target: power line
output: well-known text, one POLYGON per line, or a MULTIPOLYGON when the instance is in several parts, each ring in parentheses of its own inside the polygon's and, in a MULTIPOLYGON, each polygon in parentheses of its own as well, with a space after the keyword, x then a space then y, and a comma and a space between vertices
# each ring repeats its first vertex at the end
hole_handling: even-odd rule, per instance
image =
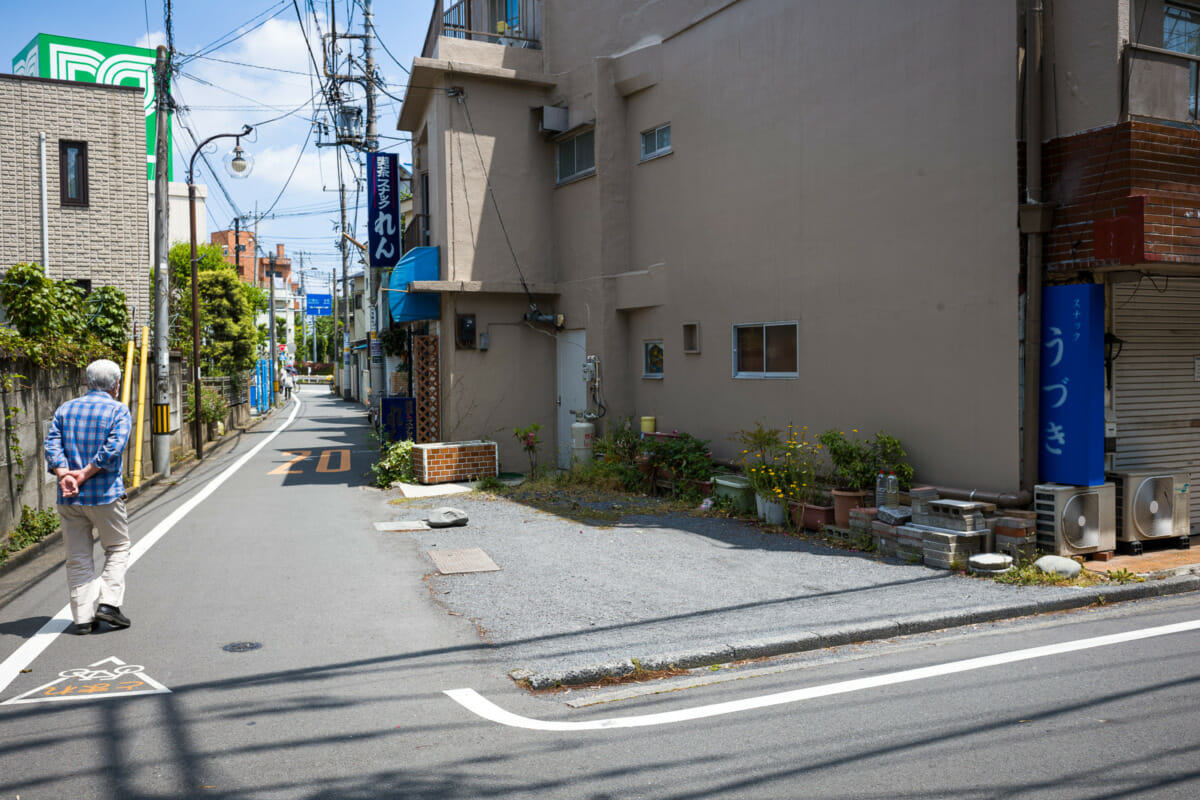
POLYGON ((304 76, 309 76, 311 73, 261 65, 202 55, 196 55, 191 58, 196 59, 210 61, 256 69, 283 73, 304 76))
POLYGON ((233 30, 223 35, 183 60, 180 64, 208 54, 229 45, 261 27, 271 20, 283 13, 287 0, 279 0, 276 8, 270 7, 233 30), (269 14, 271 15, 252 25, 256 20, 269 14))

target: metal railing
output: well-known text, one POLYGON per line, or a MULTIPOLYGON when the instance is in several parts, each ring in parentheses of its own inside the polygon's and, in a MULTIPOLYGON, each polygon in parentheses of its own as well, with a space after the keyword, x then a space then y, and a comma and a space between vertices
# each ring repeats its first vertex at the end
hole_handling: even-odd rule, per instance
POLYGON ((201 377, 201 385, 216 392, 221 395, 228 405, 233 406, 249 402, 248 388, 250 375, 248 373, 235 379, 229 376, 213 377, 201 377))
POLYGON ((487 42, 509 46, 536 49, 540 48, 540 6, 536 0, 460 0, 444 10, 439 21, 441 30, 440 35, 457 38, 487 42))
POLYGON ((416 247, 428 246, 430 242, 430 235, 427 214, 414 214, 411 220, 403 232, 402 243, 402 252, 407 252, 416 247))

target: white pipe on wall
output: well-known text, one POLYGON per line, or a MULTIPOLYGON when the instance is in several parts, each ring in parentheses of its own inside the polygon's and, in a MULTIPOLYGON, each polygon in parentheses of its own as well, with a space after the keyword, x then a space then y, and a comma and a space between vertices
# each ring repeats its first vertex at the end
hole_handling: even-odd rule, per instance
POLYGON ((48 275, 49 244, 48 225, 48 198, 47 175, 46 144, 46 132, 39 132, 39 156, 41 203, 40 213, 41 221, 41 265, 43 269, 43 273, 48 275))

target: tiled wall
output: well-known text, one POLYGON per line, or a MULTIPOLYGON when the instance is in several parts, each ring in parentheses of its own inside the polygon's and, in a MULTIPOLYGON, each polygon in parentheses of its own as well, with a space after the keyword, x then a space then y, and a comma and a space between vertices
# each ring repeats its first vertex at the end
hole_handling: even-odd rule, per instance
POLYGON ((19 262, 41 262, 40 184, 38 146, 40 133, 46 133, 47 200, 49 228, 49 276, 57 280, 68 278, 90 279, 94 288, 110 284, 124 291, 131 310, 136 305, 139 324, 147 320, 150 307, 150 282, 149 223, 147 214, 146 131, 142 89, 0 75, 0 221, 0 273, 19 262), (59 140, 84 141, 88 146, 88 207, 62 207, 59 185, 59 140))
POLYGON ((486 477, 496 477, 499 471, 497 442, 480 441, 423 444, 415 445, 412 452, 414 475, 420 484, 429 484, 475 480, 486 477))

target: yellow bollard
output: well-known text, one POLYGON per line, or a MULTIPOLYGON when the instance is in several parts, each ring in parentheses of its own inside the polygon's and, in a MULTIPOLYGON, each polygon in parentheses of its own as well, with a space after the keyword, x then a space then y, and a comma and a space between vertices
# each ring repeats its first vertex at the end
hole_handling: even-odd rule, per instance
MULTIPOLYGON (((142 469, 142 449, 145 418, 145 390, 149 343, 149 327, 144 326, 142 330, 142 344, 140 360, 138 394, 138 406, 132 488, 136 488, 140 485, 142 469)), ((132 348, 129 355, 132 359, 132 348)))
POLYGON ((128 343, 125 369, 123 377, 123 383, 121 395, 121 404, 128 405, 130 400, 131 374, 135 343, 132 338, 128 343))

